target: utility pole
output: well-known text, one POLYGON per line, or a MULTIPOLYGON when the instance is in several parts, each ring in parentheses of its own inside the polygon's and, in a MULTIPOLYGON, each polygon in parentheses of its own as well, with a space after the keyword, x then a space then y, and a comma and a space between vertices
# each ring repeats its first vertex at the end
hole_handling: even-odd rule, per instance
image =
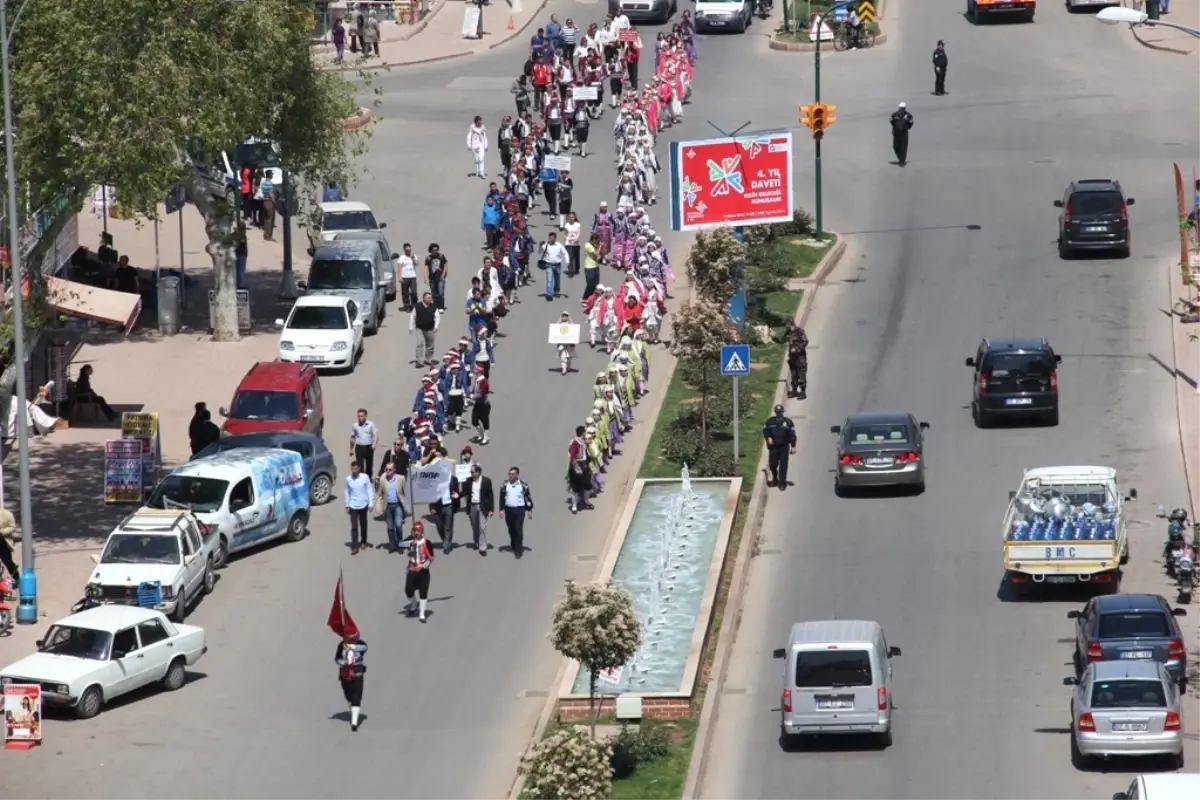
MULTIPOLYGON (((814 225, 817 239, 822 239, 824 235, 823 222, 823 199, 821 145, 823 130, 813 129, 815 148, 814 173, 814 190, 815 194, 814 211, 814 225)), ((835 3, 819 16, 815 28, 817 32, 814 51, 814 107, 822 106, 821 97, 821 32, 824 28, 826 17, 842 9, 852 5, 860 0, 846 0, 842 2, 835 3)), ((836 106, 827 106, 831 112, 836 106)), ((830 119, 829 124, 836 120, 830 119)))
POLYGON ((814 215, 815 238, 820 239, 824 238, 823 215, 823 199, 821 146, 824 133, 827 128, 836 122, 836 106, 818 102, 800 107, 800 124, 811 129, 814 142, 815 151, 814 170, 814 190, 815 194, 814 215))
POLYGON ((281 199, 276 206, 282 206, 282 222, 283 272, 279 297, 285 300, 295 300, 299 295, 294 273, 294 266, 292 256, 292 237, 291 210, 293 206, 290 176, 289 171, 281 167, 282 178, 281 199))

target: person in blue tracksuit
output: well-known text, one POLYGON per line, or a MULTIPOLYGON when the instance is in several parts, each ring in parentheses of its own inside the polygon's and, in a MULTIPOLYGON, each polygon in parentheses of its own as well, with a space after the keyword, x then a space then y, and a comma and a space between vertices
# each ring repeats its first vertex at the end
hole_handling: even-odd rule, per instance
POLYGON ((547 167, 543 167, 538 176, 541 182, 544 196, 547 204, 547 210, 544 212, 553 219, 557 219, 558 214, 557 199, 557 187, 559 176, 558 171, 547 167))
POLYGON ((499 234, 501 219, 501 209, 496 199, 489 194, 482 208, 481 221, 481 227, 485 236, 485 244, 489 250, 494 249, 499 239, 499 234))

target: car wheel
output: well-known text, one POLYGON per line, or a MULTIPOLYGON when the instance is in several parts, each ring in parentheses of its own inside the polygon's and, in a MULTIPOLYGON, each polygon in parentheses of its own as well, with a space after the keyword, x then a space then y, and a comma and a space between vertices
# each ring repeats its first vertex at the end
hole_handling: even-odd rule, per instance
POLYGON ((1047 413, 1045 418, 1047 426, 1058 426, 1059 422, 1059 409, 1055 409, 1047 413))
POLYGON ((318 425, 316 432, 316 434, 318 437, 323 439, 323 419, 318 425))
POLYGON ((841 498, 845 498, 850 496, 850 492, 848 488, 844 486, 839 482, 835 480, 834 491, 835 496, 841 498))
POLYGON ((176 604, 172 614, 168 617, 173 621, 179 623, 184 623, 186 619, 188 605, 187 600, 186 589, 182 589, 177 596, 176 604))
POLYGON ((212 592, 215 587, 215 569, 213 560, 210 556, 207 563, 202 581, 202 594, 206 596, 212 592))
POLYGON ((924 480, 923 480, 918 483, 914 485, 913 493, 916 495, 921 495, 925 493, 926 489, 926 484, 924 480))
POLYGON ((1179 753, 1170 757, 1170 762, 1174 770, 1182 770, 1185 765, 1185 757, 1184 752, 1182 749, 1179 753))
POLYGON ((1126 259, 1130 258, 1131 254, 1131 248, 1127 243, 1127 245, 1118 249, 1117 253, 1117 257, 1121 259, 1126 259))
POLYGON ((1083 671, 1083 667, 1078 648, 1075 648, 1073 652, 1072 661, 1075 672, 1075 676, 1078 677, 1082 676, 1083 671))
POLYGON ((161 682, 162 687, 164 691, 175 691, 183 687, 186 680, 185 660, 181 655, 171 662, 161 682))
POLYGON ((80 719, 89 719, 94 717, 100 713, 103 705, 103 694, 99 687, 95 686, 90 686, 81 697, 74 710, 76 716, 80 719))
POLYGON ((214 556, 214 567, 218 569, 222 568, 227 565, 229 554, 229 549, 228 542, 224 534, 220 534, 219 537, 216 552, 214 556))
POLYGON ((990 427, 991 419, 987 412, 980 408, 976 410, 975 423, 978 428, 983 429, 990 427))
POLYGON ((385 298, 387 302, 394 302, 397 298, 397 291, 392 291, 385 294, 385 298))
POLYGON ((969 21, 970 21, 974 24, 978 24, 978 16, 976 7, 974 3, 968 0, 966 7, 966 15, 969 21))
POLYGON ((1058 241, 1058 254, 1061 260, 1069 260, 1071 257, 1071 252, 1064 242, 1061 236, 1058 241))
POLYGON ((316 476, 312 482, 310 489, 310 497, 312 505, 322 505, 326 503, 331 499, 332 487, 332 480, 330 476, 322 473, 316 476))
POLYGON ((877 736, 877 742, 880 748, 888 748, 892 746, 893 740, 892 731, 890 727, 887 730, 877 736))
POLYGON ((304 514, 295 512, 289 521, 286 537, 288 541, 293 542, 301 541, 305 534, 306 528, 304 514))
POLYGON ((1090 758, 1084 755, 1079 749, 1072 724, 1072 731, 1070 739, 1071 764, 1078 770, 1086 770, 1090 764, 1090 758))

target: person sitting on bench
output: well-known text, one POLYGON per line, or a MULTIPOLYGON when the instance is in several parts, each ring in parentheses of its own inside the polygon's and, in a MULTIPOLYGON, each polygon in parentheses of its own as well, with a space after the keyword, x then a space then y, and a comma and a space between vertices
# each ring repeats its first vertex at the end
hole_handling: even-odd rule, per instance
POLYGON ((90 381, 93 370, 92 365, 88 364, 83 366, 75 383, 74 392, 72 399, 73 406, 77 406, 81 402, 89 402, 98 406, 110 421, 116 420, 116 413, 107 403, 104 397, 97 394, 92 387, 90 381))

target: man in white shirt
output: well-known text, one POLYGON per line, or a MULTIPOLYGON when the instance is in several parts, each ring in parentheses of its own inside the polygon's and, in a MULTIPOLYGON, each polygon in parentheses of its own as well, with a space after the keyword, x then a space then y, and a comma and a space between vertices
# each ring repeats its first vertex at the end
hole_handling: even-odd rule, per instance
POLYGON ((543 245, 541 257, 544 262, 546 279, 545 288, 545 297, 547 301, 551 301, 560 296, 560 283, 562 270, 569 260, 569 254, 565 247, 557 241, 557 236, 555 232, 549 232, 547 240, 543 245))
POLYGON ((360 549, 371 549, 367 529, 369 510, 372 506, 374 491, 370 478, 360 470, 358 460, 351 463, 351 473, 346 477, 344 497, 346 509, 350 519, 352 555, 356 555, 360 549))
POLYGON ((406 242, 403 246, 402 253, 397 261, 398 272, 401 283, 401 306, 404 312, 409 314, 418 302, 417 277, 417 266, 411 244, 406 242))

